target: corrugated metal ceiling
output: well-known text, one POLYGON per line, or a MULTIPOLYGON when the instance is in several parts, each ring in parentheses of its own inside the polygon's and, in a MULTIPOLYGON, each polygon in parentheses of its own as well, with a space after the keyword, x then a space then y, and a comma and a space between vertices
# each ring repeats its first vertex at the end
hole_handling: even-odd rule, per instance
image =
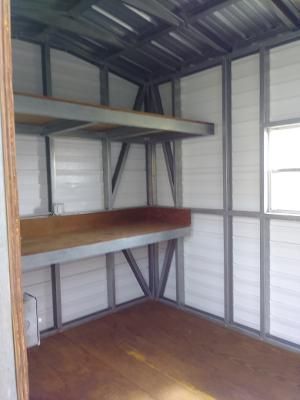
POLYGON ((299 30, 300 18, 300 0, 97 0, 12 0, 13 36, 18 38, 56 47, 70 52, 99 65, 108 65, 111 70, 133 80, 145 80, 175 73, 196 64, 213 59, 273 36, 299 30))

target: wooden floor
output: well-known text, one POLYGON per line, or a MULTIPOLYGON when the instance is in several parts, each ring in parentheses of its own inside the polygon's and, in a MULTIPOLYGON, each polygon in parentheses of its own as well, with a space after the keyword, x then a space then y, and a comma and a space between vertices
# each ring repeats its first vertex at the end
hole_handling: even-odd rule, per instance
POLYGON ((168 400, 300 400, 300 356, 271 346, 234 332, 192 315, 155 302, 147 302, 44 340, 40 348, 33 349, 29 353, 31 400, 168 400))

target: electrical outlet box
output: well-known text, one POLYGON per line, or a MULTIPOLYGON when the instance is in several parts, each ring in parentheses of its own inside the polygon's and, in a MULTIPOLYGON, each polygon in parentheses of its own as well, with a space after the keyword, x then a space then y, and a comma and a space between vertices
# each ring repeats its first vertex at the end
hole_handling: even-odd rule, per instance
POLYGON ((39 323, 37 307, 37 298, 28 293, 24 293, 23 299, 24 309, 24 315, 25 335, 26 339, 27 347, 31 347, 35 346, 40 345, 40 338, 39 323))

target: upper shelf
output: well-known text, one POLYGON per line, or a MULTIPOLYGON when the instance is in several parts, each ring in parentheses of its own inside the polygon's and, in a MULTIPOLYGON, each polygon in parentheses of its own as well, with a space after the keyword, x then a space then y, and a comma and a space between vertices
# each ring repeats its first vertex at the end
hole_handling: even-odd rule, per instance
POLYGON ((16 123, 21 124, 32 125, 41 127, 41 134, 45 136, 60 135, 68 135, 72 133, 80 131, 81 134, 85 134, 96 137, 105 137, 109 139, 117 141, 150 142, 158 142, 212 135, 214 134, 214 124, 206 122, 174 118, 156 114, 118 109, 109 107, 66 100, 49 97, 42 97, 34 95, 22 94, 16 93, 14 97, 16 123))

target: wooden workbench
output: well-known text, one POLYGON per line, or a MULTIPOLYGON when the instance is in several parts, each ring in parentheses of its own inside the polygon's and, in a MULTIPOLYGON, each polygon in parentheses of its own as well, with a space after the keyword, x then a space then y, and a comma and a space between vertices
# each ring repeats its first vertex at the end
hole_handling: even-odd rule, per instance
POLYGON ((33 269, 51 264, 71 261, 95 256, 112 252, 182 237, 189 233, 191 222, 190 211, 186 209, 151 207, 146 207, 85 214, 64 216, 54 216, 25 219, 21 220, 22 254, 23 266, 26 270, 33 269))

